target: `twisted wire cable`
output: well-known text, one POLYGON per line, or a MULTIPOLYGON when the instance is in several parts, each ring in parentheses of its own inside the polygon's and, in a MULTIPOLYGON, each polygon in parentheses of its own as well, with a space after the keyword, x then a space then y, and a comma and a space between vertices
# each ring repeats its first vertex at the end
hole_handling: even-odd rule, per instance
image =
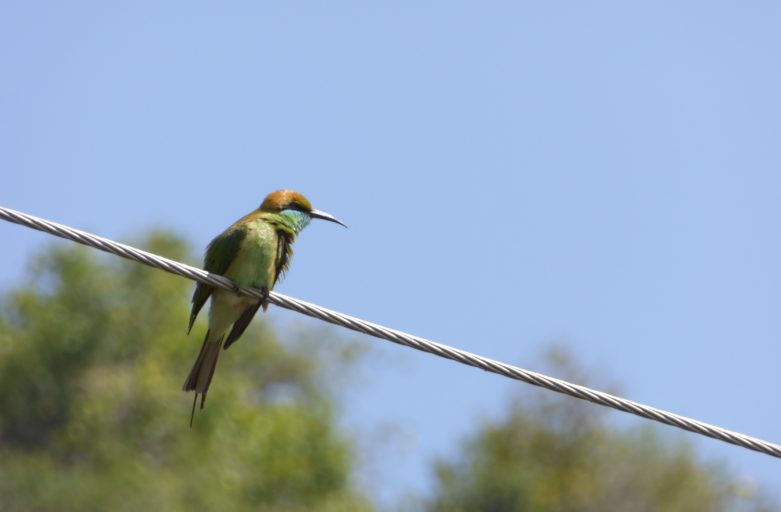
MULTIPOLYGON (((736 432, 612 395, 497 361, 356 318, 287 296, 272 291, 267 299, 275 305, 340 326, 510 378, 638 416, 776 457, 781 458, 781 446, 736 432)), ((213 286, 262 299, 262 292, 257 288, 240 289, 230 280, 222 276, 94 235, 0 206, 0 218, 18 224, 108 252, 143 264, 213 286)))

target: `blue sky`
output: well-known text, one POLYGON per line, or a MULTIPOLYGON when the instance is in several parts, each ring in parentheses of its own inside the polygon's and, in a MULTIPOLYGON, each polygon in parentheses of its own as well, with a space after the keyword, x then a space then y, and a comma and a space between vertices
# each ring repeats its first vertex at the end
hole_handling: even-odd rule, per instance
MULTIPOLYGON (((781 5, 776 2, 145 2, 5 2, 0 5, 0 204, 126 242, 151 226, 164 225, 184 233, 198 248, 277 188, 295 188, 349 224, 350 230, 314 223, 299 240, 294 265, 280 292, 531 369, 540 369, 539 353, 551 342, 565 340, 602 382, 615 382, 629 398, 772 441, 781 442, 778 391, 781 387, 781 143, 781 5)), ((368 446, 392 430, 390 445, 374 447, 364 470, 380 501, 428 488, 430 457, 446 454, 485 418, 495 417, 520 384, 368 338, 375 363, 346 398, 342 424, 361 433, 368 446)), ((688 434, 707 455, 724 459, 747 480, 781 489, 780 460, 688 434)), ((20 282, 26 259, 51 238, 13 225, 0 224, 0 287, 20 282)), ((614 413, 616 423, 642 422, 614 413)))

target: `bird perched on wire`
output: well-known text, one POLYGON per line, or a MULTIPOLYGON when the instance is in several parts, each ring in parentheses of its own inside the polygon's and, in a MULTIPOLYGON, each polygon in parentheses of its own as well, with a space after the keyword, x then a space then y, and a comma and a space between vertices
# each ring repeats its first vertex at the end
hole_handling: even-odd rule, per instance
MULTIPOLYGON (((297 235, 316 217, 347 226, 330 214, 313 209, 310 203, 302 194, 289 190, 279 190, 268 195, 257 209, 244 216, 211 241, 207 248, 204 263, 205 270, 222 275, 232 280, 238 288, 257 287, 267 296, 281 276, 288 268, 293 254, 292 245, 297 235)), ((200 394, 202 409, 214 373, 221 347, 226 349, 240 337, 260 307, 267 310, 268 301, 199 283, 192 297, 192 307, 188 329, 189 333, 199 312, 210 296, 209 328, 199 354, 183 386, 183 390, 195 392, 190 422, 191 427, 197 399, 200 394)))

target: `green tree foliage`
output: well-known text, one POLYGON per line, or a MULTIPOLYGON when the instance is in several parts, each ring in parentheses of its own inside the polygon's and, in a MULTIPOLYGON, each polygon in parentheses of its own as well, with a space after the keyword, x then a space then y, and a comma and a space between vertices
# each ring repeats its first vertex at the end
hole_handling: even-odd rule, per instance
MULTIPOLYGON (((369 501, 351 486, 352 446, 335 427, 333 391, 353 356, 354 346, 334 338, 327 330, 288 329, 278 336, 260 314, 235 348, 223 353, 205 410, 197 413, 192 430, 188 426, 191 399, 179 389, 199 349, 206 327, 199 323, 189 337, 185 335, 192 282, 72 245, 56 245, 35 261, 27 284, 7 294, 0 304, 0 511, 270 510, 288 512, 370 511, 369 501)), ((536 389, 515 399, 506 418, 484 425, 451 461, 442 461, 436 466, 437 487, 432 499, 413 508, 432 512, 575 511, 768 511, 780 508, 734 479, 721 465, 702 462, 690 444, 650 424, 621 430, 606 425, 605 409, 536 389)), ((154 232, 144 244, 152 251, 179 260, 188 259, 184 242, 170 235, 154 232)), ((572 381, 587 382, 561 352, 555 354, 558 371, 572 381)))
MULTIPOLYGON (((200 346, 206 328, 200 323, 189 337, 185 335, 192 282, 114 258, 101 260, 93 250, 59 244, 41 256, 32 267, 30 282, 5 296, 0 311, 0 511, 213 510, 349 511, 368 510, 367 500, 353 489, 350 479, 353 458, 350 444, 335 428, 329 378, 345 369, 342 357, 328 357, 341 343, 322 343, 329 331, 276 335, 259 314, 252 328, 232 350, 224 352, 205 409, 196 415, 194 427, 189 429, 190 397, 179 390, 200 346), (329 354, 317 347, 330 346, 329 354)), ((148 250, 180 260, 188 257, 182 240, 157 232, 147 237, 148 250)))
MULTIPOLYGON (((624 512, 759 511, 779 510, 778 506, 729 475, 722 465, 699 461, 692 445, 649 424, 621 430, 607 426, 605 421, 606 409, 545 391, 533 390, 514 400, 506 417, 485 425, 467 443, 457 457, 439 463, 436 468, 437 485, 434 496, 424 507, 431 512, 495 512, 530 511, 583 512, 620 511, 624 512)), ((554 350, 551 357, 559 371, 573 381, 586 382, 562 350, 554 350)))

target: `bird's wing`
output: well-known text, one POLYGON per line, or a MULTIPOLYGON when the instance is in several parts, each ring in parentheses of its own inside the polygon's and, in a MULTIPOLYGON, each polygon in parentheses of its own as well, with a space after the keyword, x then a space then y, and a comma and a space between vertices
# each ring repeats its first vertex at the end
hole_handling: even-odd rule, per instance
POLYGON ((274 278, 271 284, 272 288, 284 275, 288 269, 293 255, 292 245, 296 237, 296 231, 284 220, 277 215, 267 215, 262 219, 273 228, 276 239, 276 246, 273 269, 272 271, 274 278))
POLYGON ((223 346, 225 350, 242 335, 258 310, 265 302, 263 301, 258 301, 257 303, 251 306, 244 311, 239 318, 233 325, 232 329, 227 338, 223 346))
POLYGON ((293 255, 292 245, 295 237, 295 232, 288 229, 276 229, 277 239, 276 255, 274 265, 274 284, 276 284, 284 275, 288 269, 293 255))
MULTIPOLYGON (((204 269, 210 272, 223 275, 235 258, 243 241, 247 234, 247 227, 239 225, 235 227, 231 227, 212 241, 207 248, 204 264, 204 269)), ((213 291, 214 287, 198 282, 192 298, 192 307, 188 331, 190 331, 199 312, 213 291)))

